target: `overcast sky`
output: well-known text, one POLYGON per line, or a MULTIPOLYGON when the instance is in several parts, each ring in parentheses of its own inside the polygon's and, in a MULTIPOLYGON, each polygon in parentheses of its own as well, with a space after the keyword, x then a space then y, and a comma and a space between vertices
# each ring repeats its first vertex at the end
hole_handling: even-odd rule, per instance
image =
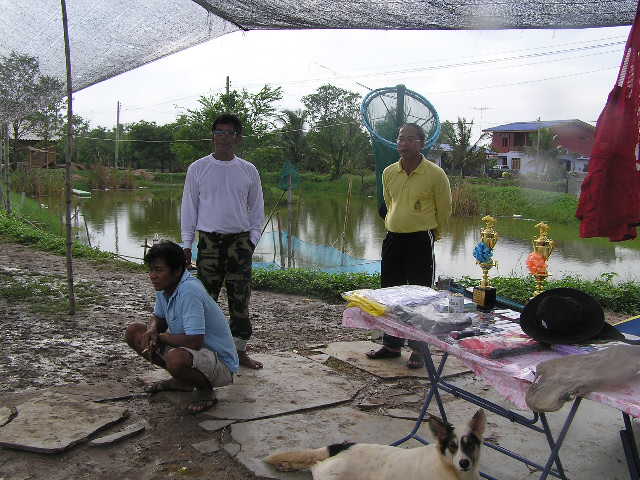
POLYGON ((266 83, 284 88, 284 98, 279 108, 301 108, 300 98, 324 83, 330 83, 365 95, 369 91, 361 85, 374 89, 402 83, 429 99, 438 110, 441 120, 454 120, 459 116, 472 119, 483 128, 518 121, 578 118, 593 123, 600 113, 615 79, 630 27, 578 30, 432 31, 257 31, 233 33, 173 55, 78 92, 74 95, 76 113, 89 120, 93 126, 114 127, 116 118, 116 100, 122 103, 121 124, 144 120, 168 123, 186 109, 195 107, 199 96, 223 91, 226 75, 230 75, 232 88, 258 90, 266 83))

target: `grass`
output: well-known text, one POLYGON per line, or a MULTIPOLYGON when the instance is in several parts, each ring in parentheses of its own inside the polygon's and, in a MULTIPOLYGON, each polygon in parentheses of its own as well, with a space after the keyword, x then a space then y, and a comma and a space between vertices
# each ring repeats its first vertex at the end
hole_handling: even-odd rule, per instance
MULTIPOLYGON (((376 274, 352 273, 341 273, 337 274, 305 269, 275 270, 267 269, 255 269, 253 273, 252 285, 254 289, 316 297, 329 302, 338 303, 343 302, 341 294, 346 291, 364 288, 380 288, 380 276, 376 274)), ((604 309, 624 314, 633 315, 640 313, 640 283, 631 281, 621 282, 614 282, 615 274, 606 273, 594 280, 585 280, 577 276, 567 276, 549 281, 546 288, 571 287, 584 291, 598 300, 604 309)), ((533 294, 535 283, 531 276, 524 277, 494 277, 490 280, 497 290, 497 294, 522 304, 526 303, 533 294)), ((456 281, 466 287, 479 285, 480 280, 466 277, 456 281)))
POLYGON ((277 292, 316 297, 332 303, 344 302, 340 293, 347 291, 364 288, 380 288, 380 276, 361 273, 340 273, 336 274, 306 269, 273 270, 268 269, 255 269, 252 275, 252 288, 277 292))
POLYGON ((481 215, 490 214, 496 216, 509 216, 517 214, 530 218, 534 218, 556 223, 569 224, 578 222, 575 216, 578 201, 577 197, 567 194, 509 186, 504 187, 487 184, 476 184, 464 181, 453 183, 452 194, 454 215, 481 215))
MULTIPOLYGON (((547 283, 547 289, 553 288, 566 287, 576 288, 587 293, 596 299, 604 309, 628 315, 637 315, 640 311, 640 283, 631 281, 619 282, 614 282, 615 274, 605 273, 595 280, 586 280, 578 276, 567 276, 556 279, 550 279, 547 283)), ((522 304, 526 303, 533 294, 535 287, 535 280, 530 276, 525 277, 492 277, 491 282, 496 289, 498 295, 515 301, 522 304)), ((474 279, 465 276, 457 282, 466 287, 479 285, 481 279, 474 279)))
MULTIPOLYGON (((0 296, 4 298, 11 303, 27 303, 31 311, 39 313, 66 313, 68 309, 68 291, 66 279, 60 276, 26 273, 0 272, 0 296)), ((79 281, 74 283, 74 290, 76 298, 76 305, 79 310, 88 306, 104 303, 105 298, 92 282, 79 281)))
MULTIPOLYGON (((4 211, 0 210, 0 238, 30 246, 40 250, 60 255, 66 255, 66 244, 64 237, 45 231, 22 217, 15 215, 9 215, 4 211)), ((144 266, 119 259, 115 254, 87 246, 78 242, 74 242, 72 251, 74 258, 83 258, 100 265, 110 265, 121 270, 134 271, 144 271, 144 266)))

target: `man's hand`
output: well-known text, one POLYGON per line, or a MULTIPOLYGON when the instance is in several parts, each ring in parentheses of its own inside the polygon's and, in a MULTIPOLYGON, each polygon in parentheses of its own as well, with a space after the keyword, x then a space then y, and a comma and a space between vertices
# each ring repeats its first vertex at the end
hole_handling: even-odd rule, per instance
POLYGON ((156 349, 158 345, 158 331, 154 328, 148 328, 143 335, 142 340, 145 347, 141 354, 147 353, 150 359, 152 354, 156 349))
POLYGON ((187 267, 191 266, 192 260, 192 252, 191 248, 184 248, 185 264, 187 267))

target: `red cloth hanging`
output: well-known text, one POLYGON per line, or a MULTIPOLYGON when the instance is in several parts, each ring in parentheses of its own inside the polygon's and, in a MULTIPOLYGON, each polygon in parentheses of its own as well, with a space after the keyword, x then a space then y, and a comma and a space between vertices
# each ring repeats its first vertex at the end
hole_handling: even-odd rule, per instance
POLYGON ((606 104, 598 120, 595 135, 595 139, 589 163, 589 171, 583 183, 576 217, 581 220, 580 237, 608 237, 610 241, 622 241, 636 238, 636 227, 640 222, 640 162, 639 158, 640 130, 640 2, 635 19, 626 44, 623 60, 616 83, 610 93, 606 104))

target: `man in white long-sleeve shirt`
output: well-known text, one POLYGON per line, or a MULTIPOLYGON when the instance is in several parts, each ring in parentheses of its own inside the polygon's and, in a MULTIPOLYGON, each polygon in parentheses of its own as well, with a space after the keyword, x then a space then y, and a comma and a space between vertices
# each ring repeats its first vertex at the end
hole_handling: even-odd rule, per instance
POLYGON ((217 301, 223 281, 226 287, 230 317, 230 328, 237 348, 240 365, 256 369, 262 368, 262 364, 247 355, 246 346, 252 332, 248 309, 250 296, 251 264, 253 252, 260 238, 264 217, 264 205, 260 176, 254 165, 236 156, 234 152, 242 137, 242 124, 236 115, 224 114, 215 118, 212 128, 214 153, 193 162, 187 170, 181 208, 181 226, 183 246, 187 263, 191 263, 192 249, 196 229, 199 233, 197 261, 198 276, 211 296, 217 301))

